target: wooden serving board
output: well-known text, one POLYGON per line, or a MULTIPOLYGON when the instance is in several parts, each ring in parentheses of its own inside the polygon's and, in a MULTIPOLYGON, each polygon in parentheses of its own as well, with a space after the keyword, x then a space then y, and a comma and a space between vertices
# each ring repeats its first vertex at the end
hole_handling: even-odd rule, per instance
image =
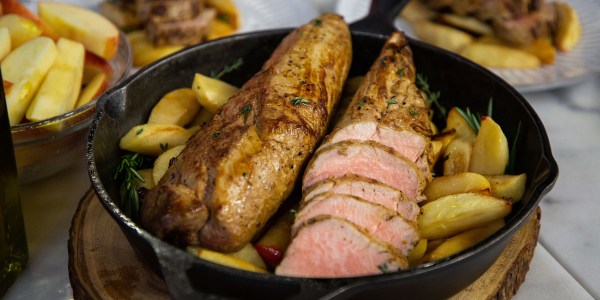
MULTIPOLYGON (((144 265, 134 252, 116 223, 104 209, 93 190, 89 190, 81 201, 72 221, 68 245, 69 257, 69 275, 75 299, 168 299, 169 295, 164 281, 144 265)), ((524 226, 519 230, 501 255, 488 271, 472 284, 451 299, 509 299, 514 295, 525 278, 536 246, 540 227, 541 211, 538 207, 536 212, 524 226)))

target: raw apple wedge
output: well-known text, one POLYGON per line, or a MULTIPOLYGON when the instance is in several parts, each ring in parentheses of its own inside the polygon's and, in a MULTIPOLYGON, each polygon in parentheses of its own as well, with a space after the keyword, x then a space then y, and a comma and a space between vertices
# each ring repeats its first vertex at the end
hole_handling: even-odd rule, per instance
POLYGON ((110 60, 116 53, 118 45, 119 35, 117 27, 100 14, 84 8, 69 4, 52 2, 39 2, 38 7, 38 11, 40 18, 44 21, 61 36, 77 41, 81 42, 87 50, 105 59, 110 60))
POLYGON ((42 20, 35 14, 24 5, 17 0, 0 0, 0 2, 4 14, 15 14, 28 19, 34 22, 42 31, 42 35, 50 38, 56 41, 60 36, 42 20))
POLYGON ((0 28, 4 28, 8 29, 10 37, 11 43, 11 48, 16 48, 21 45, 27 41, 32 39, 41 35, 42 31, 40 27, 32 21, 23 17, 19 16, 15 14, 8 14, 6 15, 0 16, 0 28))
POLYGON ((0 28, 0 62, 10 53, 11 47, 11 41, 9 32, 7 28, 0 28))
POLYGON ((27 42, 10 53, 2 62, 1 66, 3 76, 5 80, 13 83, 11 90, 6 96, 7 107, 11 126, 19 123, 22 119, 33 97, 45 76, 53 64, 57 55, 57 50, 54 41, 47 37, 38 37, 27 42))
POLYGON ((44 79, 38 91, 28 109, 26 116, 29 121, 38 121, 50 118, 67 112, 73 109, 75 105, 80 92, 85 50, 82 44, 62 37, 57 43, 58 54, 53 65, 44 79))
POLYGON ((108 62, 104 59, 86 50, 85 57, 83 75, 82 83, 85 84, 89 83, 90 81, 100 73, 104 73, 106 77, 106 80, 110 82, 112 74, 112 68, 108 62))
POLYGON ((98 73, 82 90, 80 94, 79 98, 75 107, 77 108, 83 106, 97 97, 104 91, 108 88, 108 83, 106 75, 103 73, 98 73))

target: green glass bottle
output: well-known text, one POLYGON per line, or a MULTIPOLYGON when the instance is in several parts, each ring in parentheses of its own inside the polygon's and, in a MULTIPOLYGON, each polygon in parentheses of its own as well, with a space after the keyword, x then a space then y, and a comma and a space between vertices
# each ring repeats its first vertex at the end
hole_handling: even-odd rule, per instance
MULTIPOLYGON (((28 259, 28 251, 24 223, 20 198, 18 177, 10 127, 3 86, 0 86, 0 299, 5 293, 25 267, 28 259)), ((0 82, 2 82, 2 76, 0 71, 0 82)))

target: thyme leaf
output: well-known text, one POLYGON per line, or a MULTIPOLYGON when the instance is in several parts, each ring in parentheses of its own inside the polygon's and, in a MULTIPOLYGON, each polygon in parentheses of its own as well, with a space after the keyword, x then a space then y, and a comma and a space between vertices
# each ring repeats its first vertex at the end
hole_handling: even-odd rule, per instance
POLYGON ((419 115, 419 111, 416 110, 412 107, 410 107, 409 110, 408 110, 410 114, 414 117, 420 116, 419 115))
POLYGON ((210 76, 214 78, 219 79, 225 75, 234 71, 240 68, 244 63, 243 59, 241 58, 237 58, 232 64, 228 65, 225 66, 222 71, 218 72, 218 73, 214 71, 211 72, 210 76))
POLYGON ((398 76, 402 77, 404 74, 404 68, 398 68, 397 72, 396 72, 398 76))
POLYGON ((383 264, 378 265, 378 269, 383 273, 386 274, 384 273, 389 273, 389 270, 386 263, 381 263, 383 264))
POLYGON ((295 97, 290 101, 294 106, 298 106, 302 104, 306 104, 310 102, 306 99, 301 97, 295 97))
POLYGON ((136 136, 142 133, 144 129, 143 127, 141 128, 140 128, 135 132, 136 136))
POLYGON ((218 139, 220 136, 221 135, 221 131, 216 131, 212 133, 211 138, 214 140, 218 139))
POLYGON ((247 116, 250 112, 252 109, 251 105, 250 104, 246 104, 248 105, 244 105, 241 109, 240 108, 239 115, 247 116))
POLYGON ((435 92, 431 91, 430 87, 428 83, 428 79, 424 74, 417 73, 416 80, 416 84, 419 89, 427 96, 425 100, 428 105, 435 105, 438 112, 444 119, 447 113, 446 108, 441 105, 438 101, 441 93, 439 91, 435 92))
POLYGON ((322 26, 322 20, 320 19, 315 19, 314 21, 314 25, 317 26, 322 26))
POLYGON ((397 104, 398 102, 393 98, 389 100, 388 99, 387 104, 397 104))

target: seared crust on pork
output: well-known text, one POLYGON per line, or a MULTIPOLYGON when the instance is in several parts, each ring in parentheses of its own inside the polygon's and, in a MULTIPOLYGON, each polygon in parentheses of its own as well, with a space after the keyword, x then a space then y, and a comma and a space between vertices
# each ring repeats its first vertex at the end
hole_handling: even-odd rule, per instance
POLYGON ((340 97, 342 86, 347 76, 351 60, 351 41, 347 25, 339 15, 326 14, 295 30, 286 37, 260 71, 242 87, 188 143, 186 147, 155 188, 151 189, 141 205, 141 222, 145 228, 158 237, 182 246, 197 245, 220 251, 236 251, 248 243, 274 213, 291 191, 306 162, 325 133, 333 108, 340 97))

